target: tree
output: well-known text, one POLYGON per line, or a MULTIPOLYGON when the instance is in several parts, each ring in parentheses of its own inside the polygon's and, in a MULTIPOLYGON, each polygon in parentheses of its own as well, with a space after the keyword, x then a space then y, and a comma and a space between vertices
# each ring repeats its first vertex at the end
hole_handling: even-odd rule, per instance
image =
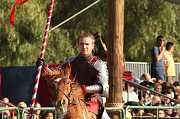
MULTIPOLYGON (((37 2, 37 1, 32 0, 34 1, 29 1, 25 4, 17 8, 17 12, 15 20, 15 26, 13 27, 9 24, 9 18, 8 14, 5 19, 1 24, 2 32, 0 32, 0 39, 1 37, 0 44, 1 44, 0 51, 0 64, 1 66, 20 65, 31 65, 35 64, 36 61, 39 54, 40 50, 41 41, 43 37, 44 28, 46 23, 47 17, 47 13, 49 5, 49 3, 42 0, 37 2)), ((55 31, 49 35, 49 45, 47 50, 47 54, 45 54, 45 58, 46 56, 48 57, 44 59, 48 63, 51 61, 57 60, 57 61, 53 63, 56 63, 64 60, 64 57, 68 57, 70 55, 74 54, 74 50, 69 40, 65 40, 67 39, 66 30, 60 29, 62 30, 55 31), (59 44, 65 48, 60 50, 59 46, 54 47, 54 46, 59 44)), ((4 14, 6 10, 8 9, 0 7, 2 8, 4 14)), ((3 16, 2 15, 1 19, 5 17, 3 16)), ((7 12, 10 12, 10 8, 9 11, 7 12)))
MULTIPOLYGON (((133 1, 129 0, 126 2, 125 25, 125 48, 126 46, 125 51, 126 59, 130 60, 131 61, 135 60, 136 61, 150 61, 150 51, 155 41, 156 37, 160 34, 164 35, 168 42, 169 39, 170 40, 178 44, 177 38, 179 38, 177 30, 177 21, 178 17, 176 14, 176 8, 177 6, 168 2, 166 2, 163 0, 154 1, 152 0, 135 0, 133 1)), ((179 46, 176 47, 179 48, 179 46)), ((175 54, 176 55, 177 51, 175 54)))
MULTIPOLYGON (((175 44, 175 56, 178 61, 180 61, 179 55, 180 43, 180 35, 178 32, 180 29, 180 14, 179 16, 180 4, 174 4, 173 0, 125 0, 125 33, 124 38, 125 42, 124 47, 124 52, 126 61, 150 61, 150 51, 155 41, 156 36, 160 34, 164 35, 167 41, 172 40, 175 44)), ((36 61, 39 54, 40 50, 41 41, 43 37, 44 28, 46 24, 47 19, 47 15, 50 1, 38 0, 29 0, 24 4, 17 7, 16 15, 15 20, 15 25, 13 28, 9 23, 9 16, 12 5, 12 3, 7 3, 8 0, 0 0, 0 45, 1 43, 0 52, 0 66, 21 65, 34 65, 36 61)), ((45 61, 48 63, 58 63, 62 61, 71 55, 74 55, 76 52, 74 45, 78 35, 83 31, 88 31, 93 33, 97 32, 101 32, 104 41, 107 43, 107 0, 104 0, 99 3, 93 7, 67 23, 60 27, 50 32, 48 42, 47 52, 45 54, 45 61)), ((76 13, 80 10, 92 3, 92 0, 88 0, 84 1, 80 0, 72 1, 74 0, 68 0, 64 1, 56 1, 55 10, 51 25, 52 27, 58 24, 69 17, 76 13)))

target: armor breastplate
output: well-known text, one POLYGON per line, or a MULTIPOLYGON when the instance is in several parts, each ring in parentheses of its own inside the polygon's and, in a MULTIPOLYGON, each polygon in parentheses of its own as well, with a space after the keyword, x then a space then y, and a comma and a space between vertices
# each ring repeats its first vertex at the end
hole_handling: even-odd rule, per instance
POLYGON ((103 90, 101 94, 101 96, 109 97, 108 96, 109 92, 108 77, 108 72, 106 62, 103 61, 98 59, 96 56, 92 56, 88 58, 85 59, 85 58, 77 56, 78 57, 71 58, 69 61, 71 65, 71 75, 75 80, 81 84, 83 84, 87 86, 100 84, 102 86, 103 90))
POLYGON ((72 69, 72 73, 73 79, 74 77, 76 81, 82 84, 86 85, 90 85, 97 84, 98 80, 97 75, 98 75, 98 71, 93 67, 93 64, 86 60, 82 60, 82 62, 78 57, 71 62, 72 69))

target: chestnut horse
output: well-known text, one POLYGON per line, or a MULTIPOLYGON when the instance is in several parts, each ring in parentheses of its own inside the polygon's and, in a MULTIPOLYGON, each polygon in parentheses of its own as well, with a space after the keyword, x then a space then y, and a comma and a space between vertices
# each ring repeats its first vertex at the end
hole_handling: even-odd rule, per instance
POLYGON ((81 86, 71 78, 71 67, 69 63, 66 63, 63 68, 55 67, 56 68, 48 67, 43 68, 42 75, 42 76, 47 82, 50 89, 51 87, 52 97, 52 102, 56 108, 57 113, 59 118, 68 119, 95 119, 93 115, 89 112, 88 112, 84 98, 84 95, 81 86))

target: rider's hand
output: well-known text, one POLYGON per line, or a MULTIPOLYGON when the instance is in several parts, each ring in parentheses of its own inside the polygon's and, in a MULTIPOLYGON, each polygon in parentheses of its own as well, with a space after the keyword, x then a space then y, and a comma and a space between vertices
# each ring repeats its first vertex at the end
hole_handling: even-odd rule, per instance
POLYGON ((40 66, 44 66, 45 64, 44 59, 38 58, 36 62, 36 66, 39 67, 40 66))

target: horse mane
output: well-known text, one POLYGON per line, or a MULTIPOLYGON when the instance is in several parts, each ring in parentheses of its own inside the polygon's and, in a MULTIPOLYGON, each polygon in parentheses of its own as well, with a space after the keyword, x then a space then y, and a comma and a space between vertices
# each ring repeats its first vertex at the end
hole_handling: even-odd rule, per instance
POLYGON ((61 75, 66 74, 69 76, 70 76, 71 70, 71 68, 70 63, 66 63, 63 65, 59 64, 55 64, 45 65, 42 69, 41 76, 42 78, 55 79, 60 77, 61 75))

